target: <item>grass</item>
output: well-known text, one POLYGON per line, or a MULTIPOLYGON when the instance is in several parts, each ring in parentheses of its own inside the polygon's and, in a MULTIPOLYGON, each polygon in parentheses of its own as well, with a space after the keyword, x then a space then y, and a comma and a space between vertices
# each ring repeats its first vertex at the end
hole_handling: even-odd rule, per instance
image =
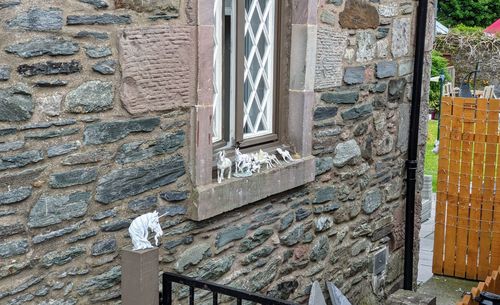
POLYGON ((424 175, 433 175, 432 184, 433 192, 436 192, 437 186, 438 159, 438 155, 433 153, 434 144, 437 138, 437 134, 438 122, 437 120, 428 120, 428 131, 426 149, 424 169, 424 175))

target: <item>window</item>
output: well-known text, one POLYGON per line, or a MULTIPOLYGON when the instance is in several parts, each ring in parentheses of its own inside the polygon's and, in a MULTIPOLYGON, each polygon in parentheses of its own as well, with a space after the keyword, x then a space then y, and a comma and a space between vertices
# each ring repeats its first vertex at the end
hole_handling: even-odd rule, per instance
POLYGON ((190 174, 195 187, 187 216, 194 220, 204 220, 313 181, 315 177, 315 160, 312 154, 312 129, 313 107, 315 102, 314 81, 316 62, 317 12, 319 0, 198 0, 197 37, 198 56, 197 99, 191 113, 192 120, 190 174), (295 162, 285 164, 245 178, 224 180, 221 184, 214 180, 213 169, 214 150, 227 149, 238 146, 251 151, 259 149, 272 149, 282 143, 302 157, 295 162))
POLYGON ((212 139, 215 148, 243 147, 276 141, 278 137, 278 91, 275 87, 278 63, 277 57, 280 45, 276 44, 279 26, 279 1, 271 0, 216 0, 214 7, 214 40, 213 79, 214 93, 213 110, 212 139))

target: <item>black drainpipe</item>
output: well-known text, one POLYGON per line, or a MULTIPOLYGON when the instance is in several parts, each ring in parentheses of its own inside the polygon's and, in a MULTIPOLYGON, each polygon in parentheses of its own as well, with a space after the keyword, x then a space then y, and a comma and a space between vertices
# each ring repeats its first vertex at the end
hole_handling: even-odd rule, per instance
POLYGON ((408 160, 406 161, 407 179, 406 209, 405 222, 405 245, 404 268, 404 290, 412 290, 413 286, 413 259, 414 237, 415 198, 417 163, 420 106, 422 89, 423 69, 425 45, 425 41, 427 17, 428 0, 418 0, 416 32, 415 55, 412 94, 412 98, 409 137, 408 150, 408 160))

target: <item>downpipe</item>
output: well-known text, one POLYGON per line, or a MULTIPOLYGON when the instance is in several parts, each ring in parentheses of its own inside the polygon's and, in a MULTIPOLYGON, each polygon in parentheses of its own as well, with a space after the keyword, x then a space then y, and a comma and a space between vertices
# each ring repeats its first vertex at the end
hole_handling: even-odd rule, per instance
POLYGON ((413 266, 414 252, 413 254, 414 242, 416 181, 418 162, 417 163, 420 107, 422 91, 423 70, 425 47, 425 40, 427 20, 428 0, 419 0, 417 12, 416 35, 415 52, 414 71, 412 92, 408 150, 408 158, 405 163, 407 174, 407 187, 405 217, 405 245, 404 268, 404 290, 413 290, 413 266))

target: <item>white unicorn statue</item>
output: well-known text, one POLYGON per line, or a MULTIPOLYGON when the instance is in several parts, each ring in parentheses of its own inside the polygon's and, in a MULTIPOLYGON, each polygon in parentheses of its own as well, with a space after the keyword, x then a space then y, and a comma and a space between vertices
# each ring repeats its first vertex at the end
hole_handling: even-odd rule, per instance
POLYGON ((128 230, 133 244, 133 250, 141 250, 146 249, 153 248, 152 244, 148 240, 149 229, 151 229, 155 234, 154 238, 156 247, 158 244, 158 238, 162 236, 163 232, 159 223, 159 218, 165 215, 160 216, 156 210, 155 212, 147 213, 140 216, 134 219, 130 225, 128 230))
POLYGON ((217 179, 218 183, 221 183, 224 179, 224 173, 227 169, 228 172, 227 177, 227 179, 231 179, 231 169, 232 163, 230 159, 225 157, 225 151, 222 151, 218 153, 217 162, 217 179))

